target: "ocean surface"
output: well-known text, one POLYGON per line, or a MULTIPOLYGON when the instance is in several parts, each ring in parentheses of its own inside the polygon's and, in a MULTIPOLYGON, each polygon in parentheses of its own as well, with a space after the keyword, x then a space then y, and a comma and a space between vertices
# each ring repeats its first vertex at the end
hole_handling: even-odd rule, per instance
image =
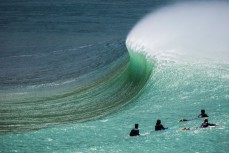
POLYGON ((75 153, 109 152, 114 153, 133 153, 138 152, 149 153, 184 153, 229 153, 229 6, 229 1, 208 1, 154 0, 106 0, 38 0, 1 0, 0 5, 0 153, 9 153, 13 152, 26 153, 36 152, 75 153), (197 119, 201 109, 205 109, 210 123, 215 123, 221 125, 203 129, 199 128, 204 119, 197 119), (170 128, 164 131, 153 131, 157 119, 161 120, 163 125, 170 128), (141 136, 130 137, 128 132, 138 123, 141 136), (192 119, 188 122, 178 122, 181 118, 192 119), (190 127, 190 130, 184 131, 180 129, 184 127, 190 127))

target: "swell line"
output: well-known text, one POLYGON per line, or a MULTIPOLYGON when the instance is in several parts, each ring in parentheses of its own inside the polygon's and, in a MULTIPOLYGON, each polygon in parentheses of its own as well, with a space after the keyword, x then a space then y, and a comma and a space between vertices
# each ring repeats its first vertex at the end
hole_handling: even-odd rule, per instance
POLYGON ((129 103, 130 103, 133 98, 136 97, 143 88, 147 82, 151 73, 152 68, 152 64, 147 61, 145 55, 135 52, 128 48, 129 55, 126 56, 122 62, 118 62, 113 70, 99 79, 84 86, 67 88, 63 91, 48 95, 50 94, 39 95, 38 90, 34 93, 22 95, 17 98, 12 100, 8 99, 1 99, 0 108, 0 134, 24 132, 25 131, 35 130, 61 124, 82 122, 100 118, 101 117, 113 113, 129 103))

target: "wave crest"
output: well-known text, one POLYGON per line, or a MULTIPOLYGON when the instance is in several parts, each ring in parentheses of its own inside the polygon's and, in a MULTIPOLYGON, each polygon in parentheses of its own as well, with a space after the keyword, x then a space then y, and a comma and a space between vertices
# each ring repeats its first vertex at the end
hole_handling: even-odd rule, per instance
POLYGON ((126 43, 129 47, 133 48, 138 51, 144 52, 151 56, 155 56, 158 54, 165 52, 178 52, 178 53, 201 57, 220 58, 228 60, 229 58, 229 54, 228 50, 229 46, 229 29, 228 31, 229 23, 229 3, 224 1, 218 1, 220 2, 213 1, 215 2, 189 2, 179 3, 162 8, 149 14, 138 23, 135 26, 128 35, 126 43))

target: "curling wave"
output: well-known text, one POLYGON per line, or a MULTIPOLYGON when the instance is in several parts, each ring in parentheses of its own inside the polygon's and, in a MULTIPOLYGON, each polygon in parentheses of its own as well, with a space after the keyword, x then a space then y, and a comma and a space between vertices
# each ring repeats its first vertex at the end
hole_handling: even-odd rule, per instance
MULTIPOLYGON (((52 85, 45 85, 41 84, 36 86, 36 88, 31 91, 26 90, 26 92, 8 92, 1 93, 0 106, 0 133, 2 134, 11 132, 15 133, 20 132, 39 129, 65 123, 73 123, 86 121, 98 118, 111 113, 125 105, 139 93, 145 85, 151 73, 152 67, 152 63, 148 62, 143 54, 134 52, 130 49, 128 49, 129 54, 125 54, 116 61, 109 65, 106 69, 111 69, 105 73, 97 72, 95 73, 101 73, 99 78, 95 80, 87 82, 88 78, 86 74, 82 82, 86 82, 88 83, 81 83, 79 86, 76 79, 71 81, 59 84, 52 88, 48 87, 52 85)), ((126 49, 125 44, 123 43, 113 45, 113 50, 126 49)), ((96 71, 101 71, 101 69, 97 69, 96 71)))

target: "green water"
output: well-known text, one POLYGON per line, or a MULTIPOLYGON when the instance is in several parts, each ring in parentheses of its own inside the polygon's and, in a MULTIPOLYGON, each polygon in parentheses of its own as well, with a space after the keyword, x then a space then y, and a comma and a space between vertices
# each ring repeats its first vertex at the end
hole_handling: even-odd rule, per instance
POLYGON ((5 94, 1 99, 1 107, 0 111, 1 115, 0 129, 1 135, 10 132, 15 133, 43 128, 65 123, 74 123, 91 120, 110 114, 118 110, 127 104, 140 92, 147 82, 151 74, 152 64, 148 63, 145 56, 139 53, 130 52, 130 59, 126 56, 108 66, 116 65, 111 71, 100 72, 103 76, 94 82, 81 86, 71 85, 62 89, 56 88, 35 91, 22 94, 13 93, 5 94))

